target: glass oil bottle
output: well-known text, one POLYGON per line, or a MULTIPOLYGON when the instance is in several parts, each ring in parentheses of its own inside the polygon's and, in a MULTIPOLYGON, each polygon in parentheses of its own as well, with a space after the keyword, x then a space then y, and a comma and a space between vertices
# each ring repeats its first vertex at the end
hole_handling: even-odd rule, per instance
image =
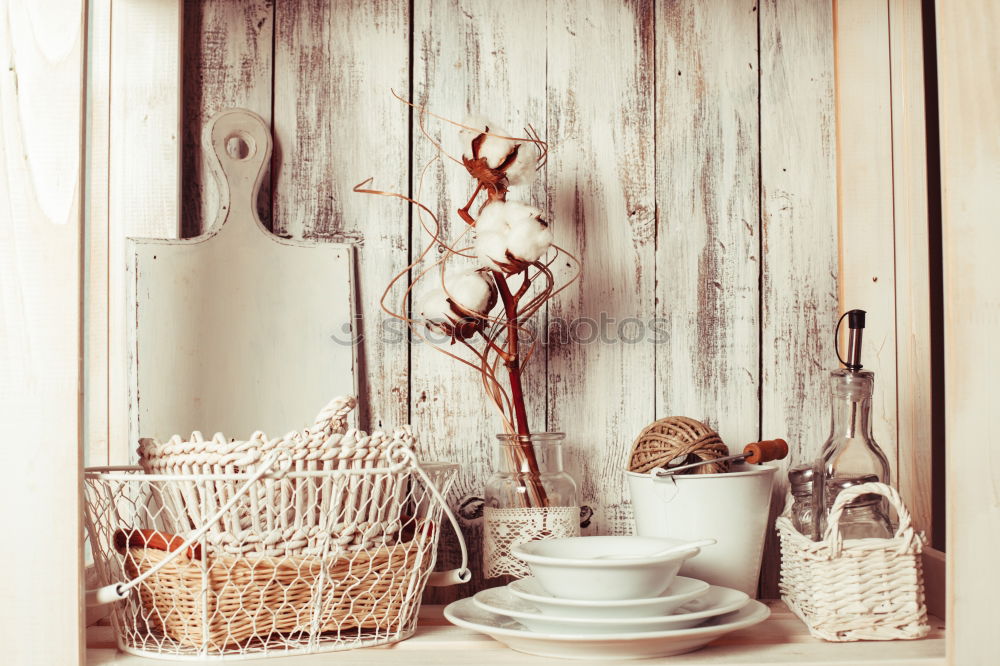
MULTIPOLYGON (((871 410, 874 385, 874 372, 862 370, 861 355, 866 311, 856 309, 843 314, 837 328, 847 317, 849 330, 847 358, 843 359, 837 349, 838 360, 845 366, 831 372, 829 379, 831 402, 831 430, 817 464, 813 488, 815 494, 812 539, 821 539, 826 529, 826 518, 837 494, 843 489, 861 482, 874 480, 889 484, 890 472, 887 458, 872 436, 871 410)), ((885 524, 874 530, 852 530, 854 536, 883 536, 886 530, 891 534, 892 528, 888 518, 884 518, 885 524)), ((883 499, 877 515, 887 517, 887 503, 883 499)), ((862 496, 854 501, 860 503, 872 501, 870 496, 862 496)), ((845 511, 845 517, 852 515, 850 511, 845 511)))

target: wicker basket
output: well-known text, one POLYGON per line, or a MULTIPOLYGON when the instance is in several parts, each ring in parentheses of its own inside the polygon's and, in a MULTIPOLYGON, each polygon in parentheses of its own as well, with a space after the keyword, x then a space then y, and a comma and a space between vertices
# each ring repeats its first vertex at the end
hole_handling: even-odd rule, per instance
MULTIPOLYGON (((308 429, 272 439, 256 431, 245 441, 228 440, 219 432, 209 441, 196 431, 185 441, 176 435, 166 442, 144 437, 139 443, 139 464, 147 474, 204 475, 207 481, 182 493, 174 486, 159 499, 179 521, 165 528, 176 535, 190 530, 206 508, 210 511, 233 495, 237 481, 226 479, 225 475, 253 474, 268 456, 280 453, 289 472, 315 472, 371 470, 399 462, 394 453, 412 449, 416 441, 408 426, 400 427, 391 434, 379 432, 369 434, 346 427, 346 416, 356 405, 352 397, 337 397, 325 406, 308 429)), ((292 475, 252 486, 245 497, 208 531, 208 543, 228 553, 266 556, 318 554, 329 537, 340 545, 370 548, 395 541, 394 535, 400 528, 398 507, 406 489, 396 484, 393 476, 374 477, 361 475, 327 476, 292 475)))
POLYGON ((787 514, 778 518, 776 524, 781 543, 782 565, 780 588, 783 600, 807 625, 812 635, 830 641, 914 639, 923 637, 929 630, 924 599, 921 557, 924 536, 915 533, 909 514, 895 489, 880 483, 868 483, 849 488, 839 493, 831 510, 828 528, 824 540, 814 542, 794 528, 787 514), (840 516, 848 502, 860 495, 873 493, 886 496, 899 515, 899 528, 892 539, 875 538, 843 540, 838 529, 840 516))
MULTIPOLYGON (((338 557, 300 556, 252 558, 225 555, 209 559, 204 568, 201 562, 182 555, 152 574, 138 590, 148 629, 161 632, 186 647, 223 652, 228 646, 237 646, 252 638, 268 638, 275 634, 319 635, 332 631, 342 638, 353 630, 365 630, 372 636, 397 634, 410 619, 404 604, 415 605, 406 593, 408 588, 420 589, 432 562, 427 531, 418 539, 365 552, 338 557), (207 576, 207 594, 203 594, 203 575, 207 576), (323 576, 332 583, 322 585, 323 576)), ((129 548, 125 560, 125 573, 134 578, 152 569, 166 558, 168 551, 145 548, 129 548)))
POLYGON ((443 513, 457 531, 457 521, 442 497, 457 472, 457 465, 418 463, 411 446, 414 437, 405 428, 390 436, 352 431, 343 427, 343 417, 354 401, 342 399, 329 404, 312 428, 271 441, 259 433, 244 442, 228 442, 219 435, 208 441, 196 436, 185 442, 175 437, 164 445, 147 439, 140 449, 143 468, 91 468, 85 473, 86 515, 89 538, 104 587, 88 594, 90 600, 116 602, 111 617, 121 650, 146 656, 242 658, 327 651, 395 642, 414 632, 422 592, 427 583, 450 584, 468 579, 465 548, 459 533, 463 562, 461 570, 432 575, 443 513))

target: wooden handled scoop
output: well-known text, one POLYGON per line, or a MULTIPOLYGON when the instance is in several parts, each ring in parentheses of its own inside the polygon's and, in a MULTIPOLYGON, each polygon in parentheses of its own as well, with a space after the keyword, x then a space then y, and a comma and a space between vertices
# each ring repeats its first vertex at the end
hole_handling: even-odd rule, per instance
POLYGON ((744 447, 743 453, 725 457, 703 460, 666 469, 656 470, 656 476, 667 476, 709 463, 720 463, 734 461, 744 461, 748 463, 757 464, 785 458, 789 451, 787 442, 781 438, 750 443, 744 447))

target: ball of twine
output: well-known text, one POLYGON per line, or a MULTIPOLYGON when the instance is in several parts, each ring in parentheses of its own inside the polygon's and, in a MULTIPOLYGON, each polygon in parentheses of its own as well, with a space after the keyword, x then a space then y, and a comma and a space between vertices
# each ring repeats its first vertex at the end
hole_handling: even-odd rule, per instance
MULTIPOLYGON (((728 449, 717 433, 702 422, 685 417, 673 417, 661 418, 645 428, 633 443, 628 470, 642 474, 658 467, 667 468, 669 463, 679 458, 682 462, 674 464, 684 464, 706 460, 714 460, 728 455, 728 449)), ((699 474, 722 473, 728 471, 728 463, 713 463, 698 466, 682 473, 699 474)))

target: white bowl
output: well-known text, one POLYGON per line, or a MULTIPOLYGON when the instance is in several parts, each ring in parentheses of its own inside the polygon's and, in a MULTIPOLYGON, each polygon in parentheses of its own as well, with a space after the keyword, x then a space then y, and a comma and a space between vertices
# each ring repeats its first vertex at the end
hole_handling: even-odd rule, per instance
POLYGON ((533 604, 544 614, 563 617, 598 618, 634 618, 667 615, 683 604, 704 594, 711 586, 706 582, 677 575, 673 582, 661 596, 643 599, 600 601, 563 599, 552 596, 532 577, 513 581, 507 587, 513 595, 533 604))
POLYGON ((626 600, 660 596, 671 584, 684 561, 700 552, 698 547, 655 557, 656 553, 688 542, 677 539, 628 536, 588 536, 535 541, 516 545, 511 550, 512 554, 526 562, 541 586, 552 595, 560 598, 583 600, 626 600), (614 556, 608 559, 599 559, 607 556, 614 556))
POLYGON ((484 590, 474 595, 473 600, 476 605, 489 612, 513 618, 531 631, 541 633, 584 634, 612 634, 658 632, 691 628, 713 617, 738 610, 749 602, 748 594, 733 589, 713 586, 701 598, 693 600, 681 607, 680 612, 670 615, 636 618, 600 618, 558 617, 541 613, 537 607, 514 596, 506 586, 484 590))

